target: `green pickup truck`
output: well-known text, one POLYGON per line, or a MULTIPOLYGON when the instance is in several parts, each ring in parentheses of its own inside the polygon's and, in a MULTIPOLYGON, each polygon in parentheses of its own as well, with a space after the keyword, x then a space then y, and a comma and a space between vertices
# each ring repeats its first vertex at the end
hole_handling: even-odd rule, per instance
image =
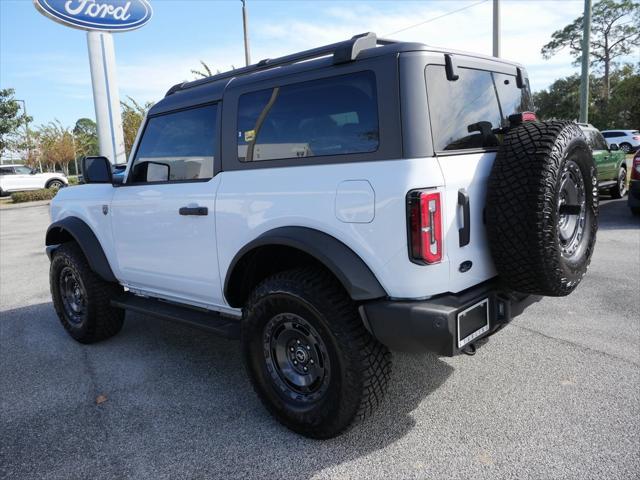
POLYGON ((598 172, 598 176, 599 190, 609 192, 613 198, 622 198, 627 192, 627 173, 626 156, 624 152, 615 144, 608 145, 600 131, 590 124, 579 123, 579 125, 587 141, 593 152, 593 156, 597 166, 598 172))

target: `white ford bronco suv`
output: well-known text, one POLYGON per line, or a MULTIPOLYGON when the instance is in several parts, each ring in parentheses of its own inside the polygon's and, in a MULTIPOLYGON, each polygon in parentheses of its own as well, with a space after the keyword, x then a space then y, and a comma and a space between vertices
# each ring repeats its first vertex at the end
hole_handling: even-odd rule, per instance
POLYGON ((53 303, 65 330, 80 343, 91 343, 111 337, 121 329, 126 310, 196 325, 225 336, 239 338, 246 370, 264 406, 287 427, 311 438, 330 438, 373 411, 382 398, 390 375, 391 351, 432 351, 444 356, 474 352, 478 341, 497 332, 541 296, 566 296, 578 285, 587 269, 595 243, 597 224, 597 180, 592 154, 578 126, 568 122, 537 122, 531 110, 527 75, 523 66, 494 58, 381 39, 368 32, 345 41, 174 86, 147 114, 123 176, 113 177, 108 158, 93 156, 82 161, 85 185, 61 190, 51 204, 51 224, 46 235, 53 303))

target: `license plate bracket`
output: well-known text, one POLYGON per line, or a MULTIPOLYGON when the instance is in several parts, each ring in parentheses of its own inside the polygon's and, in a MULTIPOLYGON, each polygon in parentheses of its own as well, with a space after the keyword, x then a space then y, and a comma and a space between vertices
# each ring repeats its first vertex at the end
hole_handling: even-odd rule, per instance
POLYGON ((457 337, 458 349, 462 348, 489 331, 490 326, 489 321, 489 298, 485 298, 469 307, 457 314, 457 337))

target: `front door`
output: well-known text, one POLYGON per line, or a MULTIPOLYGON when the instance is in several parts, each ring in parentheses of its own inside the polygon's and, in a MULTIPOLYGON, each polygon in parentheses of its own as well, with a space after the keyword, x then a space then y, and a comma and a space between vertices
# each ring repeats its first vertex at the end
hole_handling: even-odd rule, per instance
POLYGON ((115 190, 111 206, 112 225, 117 263, 118 277, 129 288, 162 298, 205 306, 213 306, 223 304, 216 250, 215 198, 220 176, 214 177, 214 159, 217 154, 217 105, 207 105, 157 115, 150 115, 134 159, 128 170, 125 184, 115 190))
POLYGON ((33 174, 31 168, 24 166, 14 166, 15 171, 15 175, 13 176, 13 180, 15 184, 14 190, 29 190, 41 188, 43 187, 41 180, 37 176, 33 174))
POLYGON ((596 164, 598 181, 603 182, 614 180, 617 178, 616 161, 616 155, 610 151, 607 143, 601 133, 596 130, 589 130, 586 136, 588 142, 592 149, 594 160, 596 164))

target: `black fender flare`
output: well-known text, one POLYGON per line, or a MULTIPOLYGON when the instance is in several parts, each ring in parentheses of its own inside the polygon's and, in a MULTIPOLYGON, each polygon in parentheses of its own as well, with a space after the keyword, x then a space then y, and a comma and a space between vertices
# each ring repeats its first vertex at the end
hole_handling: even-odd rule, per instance
POLYGON ((283 246, 295 248, 309 255, 317 260, 335 275, 353 300, 360 301, 376 299, 386 297, 387 293, 366 263, 350 248, 339 240, 323 232, 307 227, 290 226, 277 228, 263 233, 240 249, 231 262, 225 276, 224 289, 225 298, 231 303, 236 303, 230 294, 235 280, 236 268, 243 258, 259 247, 272 246, 283 246))
POLYGON ((89 225, 78 217, 70 216, 51 224, 47 230, 45 243, 47 247, 48 256, 58 246, 68 240, 69 236, 79 245, 89 264, 90 268, 104 280, 108 282, 117 282, 103 249, 98 239, 89 225))

